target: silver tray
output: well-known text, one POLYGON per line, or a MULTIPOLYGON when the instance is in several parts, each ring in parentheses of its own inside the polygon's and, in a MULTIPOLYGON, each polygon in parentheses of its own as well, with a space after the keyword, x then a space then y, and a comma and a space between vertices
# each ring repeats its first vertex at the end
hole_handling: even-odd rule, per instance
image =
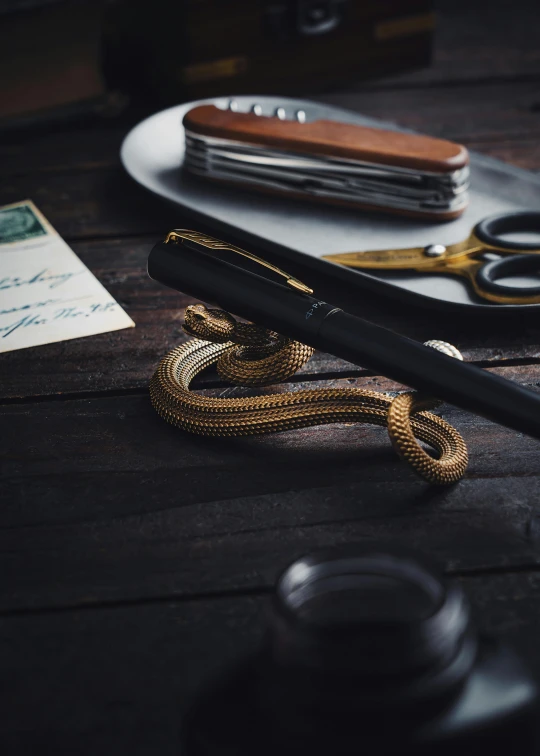
MULTIPOLYGON (((131 130, 122 144, 121 159, 128 174, 143 187, 189 212, 196 227, 198 221, 213 229, 216 235, 232 236, 235 241, 254 246, 260 253, 267 249, 285 259, 299 258, 306 265, 358 285, 359 291, 367 289, 378 291, 385 295, 431 307, 485 311, 540 309, 540 305, 496 305, 478 299, 465 283, 456 277, 403 272, 367 273, 347 268, 321 259, 324 254, 428 245, 434 243, 449 245, 466 238, 477 221, 495 213, 540 209, 540 176, 473 152, 471 156, 471 180, 470 205, 462 217, 452 222, 436 223, 365 212, 266 195, 219 185, 191 175, 183 169, 184 143, 183 116, 193 106, 207 102, 225 108, 230 98, 212 98, 175 106, 149 117, 131 130)), ((398 130, 396 126, 346 110, 302 100, 262 96, 234 96, 241 110, 249 110, 253 103, 260 103, 264 112, 270 114, 281 106, 295 110, 302 109, 312 118, 324 118, 398 130)))

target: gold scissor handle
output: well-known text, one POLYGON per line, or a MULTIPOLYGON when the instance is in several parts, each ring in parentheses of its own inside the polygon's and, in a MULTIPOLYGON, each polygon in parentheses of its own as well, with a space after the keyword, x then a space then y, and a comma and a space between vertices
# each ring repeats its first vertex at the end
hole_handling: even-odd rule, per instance
MULTIPOLYGON (((490 290, 481 284, 478 273, 487 263, 482 253, 489 252, 505 255, 523 254, 522 250, 489 243, 478 238, 474 232, 462 242, 446 247, 439 245, 392 250, 382 250, 363 252, 342 253, 327 255, 323 259, 352 268, 370 270, 411 270, 419 272, 459 276, 468 280, 475 293, 481 298, 497 304, 540 304, 540 295, 535 292, 517 289, 515 294, 500 287, 496 290, 490 290)), ((538 254, 540 250, 531 248, 528 254, 538 254)))

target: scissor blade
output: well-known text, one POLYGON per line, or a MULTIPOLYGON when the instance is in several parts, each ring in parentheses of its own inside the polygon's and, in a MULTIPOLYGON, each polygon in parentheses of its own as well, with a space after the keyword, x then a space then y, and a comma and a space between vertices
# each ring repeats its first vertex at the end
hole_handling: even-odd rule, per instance
POLYGON ((413 248, 393 250, 385 250, 361 252, 341 253, 326 255, 322 258, 332 262, 346 266, 356 268, 369 268, 388 269, 429 268, 433 266, 433 258, 426 257, 423 246, 422 248, 413 248))

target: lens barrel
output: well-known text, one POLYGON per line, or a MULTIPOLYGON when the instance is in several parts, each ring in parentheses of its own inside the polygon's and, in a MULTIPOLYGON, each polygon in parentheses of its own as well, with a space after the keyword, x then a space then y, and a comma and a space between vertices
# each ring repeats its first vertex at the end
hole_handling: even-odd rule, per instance
POLYGON ((183 728, 183 756, 253 756, 288 756, 327 752, 337 756, 352 756, 364 752, 387 756, 476 755, 484 746, 519 743, 521 754, 533 753, 537 693, 535 684, 512 651, 488 638, 477 636, 471 621, 468 603, 458 583, 449 581, 428 561, 408 552, 347 546, 309 554, 293 562, 279 577, 271 604, 266 636, 257 654, 245 659, 206 690, 190 711, 183 728))
POLYGON ((471 624, 468 604, 458 584, 448 584, 431 566, 410 555, 350 548, 317 553, 301 558, 288 567, 278 580, 271 615, 267 640, 261 655, 261 694, 264 707, 272 710, 283 726, 297 729, 313 718, 315 725, 331 716, 345 729, 347 721, 358 722, 358 716, 365 718, 368 729, 378 711, 404 720, 412 727, 416 719, 447 705, 448 700, 457 695, 470 672, 476 656, 476 639, 471 624))

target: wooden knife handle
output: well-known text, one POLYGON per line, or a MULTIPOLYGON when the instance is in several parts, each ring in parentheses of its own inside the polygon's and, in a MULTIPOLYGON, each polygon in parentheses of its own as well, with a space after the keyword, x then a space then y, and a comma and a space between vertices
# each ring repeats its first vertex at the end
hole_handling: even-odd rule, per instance
POLYGON ((200 105, 188 111, 183 120, 184 127, 192 133, 310 155, 322 155, 416 170, 420 172, 447 173, 463 168, 469 161, 468 150, 463 146, 446 140, 425 136, 379 129, 335 121, 321 120, 306 123, 220 109, 213 105, 200 105))

